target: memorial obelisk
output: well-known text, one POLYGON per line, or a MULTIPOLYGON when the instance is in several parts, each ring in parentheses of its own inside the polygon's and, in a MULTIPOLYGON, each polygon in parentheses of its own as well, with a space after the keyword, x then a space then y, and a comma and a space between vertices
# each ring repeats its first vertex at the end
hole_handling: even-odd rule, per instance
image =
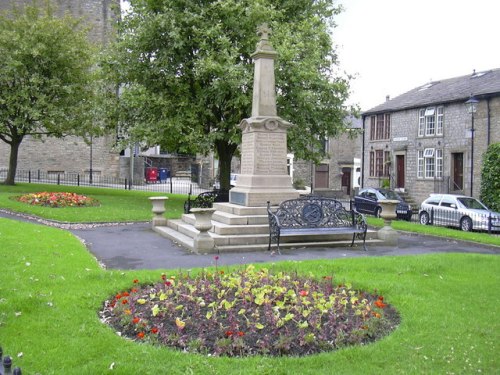
POLYGON ((260 39, 252 56, 254 60, 254 72, 252 116, 241 121, 239 126, 242 131, 241 160, 241 173, 238 177, 236 185, 230 192, 230 203, 244 206, 255 207, 265 206, 269 200, 274 206, 287 199, 297 198, 300 194, 293 188, 291 178, 287 172, 287 129, 292 125, 277 115, 274 65, 277 54, 269 42, 268 38, 271 31, 265 23, 258 28, 260 39))

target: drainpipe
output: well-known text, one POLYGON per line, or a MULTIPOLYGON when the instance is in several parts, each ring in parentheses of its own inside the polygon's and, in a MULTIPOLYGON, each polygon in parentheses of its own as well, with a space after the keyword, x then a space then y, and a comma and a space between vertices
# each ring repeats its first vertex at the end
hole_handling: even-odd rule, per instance
POLYGON ((488 97, 486 102, 487 104, 487 148, 490 144, 490 140, 491 124, 491 119, 490 106, 490 102, 491 98, 489 97, 488 97))
POLYGON ((366 117, 364 114, 362 117, 362 146, 361 165, 361 179, 360 188, 363 188, 364 186, 364 167, 365 161, 364 163, 365 157, 365 121, 366 117))

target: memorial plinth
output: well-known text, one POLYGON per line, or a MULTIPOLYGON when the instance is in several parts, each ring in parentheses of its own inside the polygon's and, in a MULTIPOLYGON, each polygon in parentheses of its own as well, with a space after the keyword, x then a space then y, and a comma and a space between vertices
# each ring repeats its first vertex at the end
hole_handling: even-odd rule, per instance
POLYGON ((287 199, 297 198, 299 194, 293 187, 291 178, 287 172, 287 130, 291 124, 277 116, 274 71, 274 64, 277 54, 268 41, 269 30, 265 24, 259 28, 260 40, 255 51, 252 55, 255 64, 252 109, 252 117, 242 120, 239 126, 242 131, 241 162, 241 172, 238 177, 237 186, 230 190, 230 202, 239 205, 256 207, 265 206, 269 200, 274 206, 287 199))

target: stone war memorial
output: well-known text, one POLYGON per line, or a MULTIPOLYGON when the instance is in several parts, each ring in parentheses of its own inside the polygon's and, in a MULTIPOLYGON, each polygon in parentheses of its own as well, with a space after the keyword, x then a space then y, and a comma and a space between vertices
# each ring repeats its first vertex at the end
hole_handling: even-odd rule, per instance
MULTIPOLYGON (((259 40, 252 56, 254 63, 254 75, 252 109, 251 117, 242 120, 239 125, 242 132, 241 157, 241 171, 235 187, 229 191, 229 203, 214 203, 212 208, 204 208, 196 209, 184 214, 181 219, 168 220, 166 224, 153 225, 153 230, 196 253, 220 253, 268 250, 271 243, 269 219, 267 209, 268 202, 275 208, 285 201, 299 198, 299 192, 293 188, 292 180, 287 171, 287 130, 293 125, 277 115, 274 63, 278 55, 269 42, 270 30, 266 23, 258 27, 259 40)), ((312 238, 306 235, 296 236, 282 244, 289 247, 299 247, 337 244, 344 245, 351 242, 352 233, 348 235, 340 234, 316 236, 312 238)))
POLYGON ((266 205, 268 200, 273 204, 279 204, 282 200, 297 198, 299 193, 293 188, 291 179, 287 172, 286 158, 287 154, 287 130, 291 125, 277 115, 274 64, 277 54, 270 44, 268 38, 270 30, 265 24, 259 27, 258 34, 260 38, 256 50, 252 55, 255 64, 254 75, 252 110, 252 117, 242 120, 239 126, 242 131, 241 160, 241 170, 236 187, 230 190, 230 202, 239 205, 257 207, 266 205))

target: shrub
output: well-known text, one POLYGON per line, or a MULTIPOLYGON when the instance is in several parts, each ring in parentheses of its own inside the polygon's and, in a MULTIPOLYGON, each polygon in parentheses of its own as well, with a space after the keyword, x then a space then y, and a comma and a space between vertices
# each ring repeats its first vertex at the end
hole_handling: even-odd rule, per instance
POLYGON ((185 351, 220 356, 239 356, 260 354, 276 356, 285 355, 304 355, 333 350, 351 345, 368 343, 386 335, 394 329, 400 321, 395 309, 384 301, 384 297, 356 290, 347 284, 336 284, 332 277, 326 275, 320 280, 280 272, 274 275, 266 269, 257 270, 251 265, 244 269, 228 273, 216 269, 215 273, 204 272, 193 278, 186 274, 169 277, 162 275, 162 281, 152 285, 138 286, 127 291, 118 293, 105 303, 101 312, 102 320, 114 327, 120 334, 139 341, 147 341, 177 348, 185 351))
POLYGON ((489 146, 483 158, 483 167, 481 173, 481 187, 480 198, 491 210, 500 211, 500 143, 494 143, 489 146))

